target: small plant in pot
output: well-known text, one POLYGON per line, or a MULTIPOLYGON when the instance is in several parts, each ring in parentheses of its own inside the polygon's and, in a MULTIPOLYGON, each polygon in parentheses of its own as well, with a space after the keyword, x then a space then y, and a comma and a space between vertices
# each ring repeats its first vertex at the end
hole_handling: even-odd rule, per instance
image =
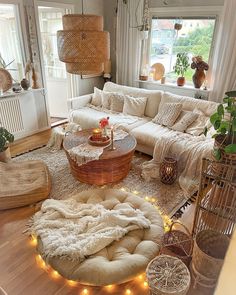
POLYGON ((0 127, 0 161, 5 162, 7 162, 10 158, 9 143, 12 143, 14 140, 14 135, 9 132, 8 130, 3 127, 0 127))
POLYGON ((189 61, 188 54, 185 52, 181 53, 178 53, 177 56, 176 63, 174 67, 174 69, 175 73, 179 76, 177 80, 177 85, 180 86, 184 86, 185 84, 185 78, 184 76, 190 64, 189 65, 189 61))
POLYGON ((214 148, 213 152, 214 156, 217 161, 221 161, 225 163, 234 164, 236 165, 236 91, 225 92, 226 96, 223 100, 224 103, 219 105, 216 112, 211 116, 210 120, 216 132, 213 136, 215 139, 214 148))

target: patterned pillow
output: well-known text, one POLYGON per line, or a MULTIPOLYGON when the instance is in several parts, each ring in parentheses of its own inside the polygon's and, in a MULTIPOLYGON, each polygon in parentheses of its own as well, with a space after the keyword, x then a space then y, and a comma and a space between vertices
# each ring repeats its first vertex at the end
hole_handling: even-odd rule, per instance
POLYGON ((110 108, 112 111, 119 112, 123 112, 124 102, 124 95, 119 93, 112 93, 111 98, 111 103, 110 108))
POLYGON ((154 119, 152 121, 155 123, 169 127, 173 126, 173 125, 180 114, 182 109, 182 104, 180 103, 165 103, 154 119))
POLYGON ((94 88, 94 92, 92 96, 91 104, 95 106, 101 106, 102 102, 102 93, 103 91, 95 87, 94 88))
POLYGON ((189 111, 182 111, 180 115, 175 123, 171 128, 171 129, 176 131, 183 132, 187 129, 189 125, 193 123, 198 117, 199 115, 196 113, 189 111))
POLYGON ((137 116, 139 117, 143 117, 145 111, 147 99, 146 97, 133 97, 125 94, 124 101, 123 113, 129 115, 137 116))

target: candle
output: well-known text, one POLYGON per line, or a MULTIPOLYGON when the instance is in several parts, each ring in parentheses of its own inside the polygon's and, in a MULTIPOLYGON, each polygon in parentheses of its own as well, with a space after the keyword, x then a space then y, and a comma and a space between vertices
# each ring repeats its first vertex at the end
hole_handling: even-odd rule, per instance
POLYGON ((101 140, 102 136, 102 130, 100 128, 96 128, 94 129, 93 130, 93 134, 92 139, 95 140, 101 140))

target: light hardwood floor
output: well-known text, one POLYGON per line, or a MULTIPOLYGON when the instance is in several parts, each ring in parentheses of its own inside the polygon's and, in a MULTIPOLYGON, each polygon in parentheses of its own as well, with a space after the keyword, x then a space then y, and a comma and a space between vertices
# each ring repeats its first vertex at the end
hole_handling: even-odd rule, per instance
MULTIPOLYGON (((49 270, 44 270, 37 259, 35 247, 30 240, 27 234, 23 233, 30 218, 36 211, 36 207, 30 206, 16 209, 0 211, 0 285, 7 291, 8 295, 65 295, 69 294, 94 295, 106 295, 110 294, 119 295, 126 294, 149 295, 148 287, 144 285, 144 280, 139 278, 133 281, 123 285, 100 288, 95 288, 86 286, 82 286, 78 284, 72 286, 70 283, 61 277, 57 277, 49 270)), ((13 156, 39 147, 46 144, 50 136, 50 130, 43 132, 15 142, 10 149, 13 156)), ((194 212, 194 205, 190 205, 185 211, 180 220, 191 229, 194 212)), ((189 295, 199 295, 208 294, 204 290, 190 290, 189 295)))

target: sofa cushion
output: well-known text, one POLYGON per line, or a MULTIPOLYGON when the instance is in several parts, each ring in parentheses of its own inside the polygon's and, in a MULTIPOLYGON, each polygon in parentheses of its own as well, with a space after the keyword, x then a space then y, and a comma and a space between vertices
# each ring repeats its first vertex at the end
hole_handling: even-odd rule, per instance
POLYGON ((110 92, 102 91, 102 108, 109 110, 111 106, 111 98, 113 94, 114 93, 110 92))
POLYGON ((180 103, 165 103, 162 108, 158 113, 154 119, 152 121, 155 123, 169 127, 171 127, 175 122, 179 116, 181 112, 182 108, 182 104, 180 103))
POLYGON ((102 90, 101 90, 96 87, 94 87, 94 92, 92 96, 91 104, 95 105, 96 106, 101 106, 102 102, 102 90))
POLYGON ((188 133, 192 135, 197 136, 202 135, 205 129, 205 128, 210 129, 212 125, 210 121, 210 118, 204 114, 204 113, 197 109, 196 109, 192 112, 198 114, 198 118, 186 129, 186 133, 188 133))
POLYGON ((194 112, 186 111, 182 111, 180 115, 175 123, 171 128, 173 130, 181 132, 184 132, 188 127, 190 125, 198 118, 199 114, 198 114, 194 112))
POLYGON ((194 109, 198 109, 202 111, 205 115, 209 117, 210 116, 216 111, 218 104, 215 102, 208 101, 197 99, 190 97, 177 95, 167 92, 165 92, 162 97, 159 108, 159 112, 162 109, 165 103, 181 103, 183 106, 183 110, 193 111, 194 109))
POLYGON ((146 97, 142 97, 137 98, 126 95, 124 97, 124 102, 123 113, 126 114, 141 117, 145 116, 144 115, 147 99, 146 97))
POLYGON ((124 95, 119 93, 113 93, 113 95, 111 97, 111 103, 110 107, 111 111, 119 112, 121 113, 123 112, 124 102, 124 95))
POLYGON ((135 128, 146 123, 151 120, 151 119, 147 117, 141 118, 125 115, 122 113, 116 113, 106 112, 102 109, 98 110, 90 107, 86 107, 76 110, 75 110, 71 113, 71 117, 73 122, 80 125, 82 129, 86 129, 98 127, 99 121, 101 118, 109 116, 109 120, 110 124, 120 128, 128 132, 134 128, 135 128))
POLYGON ((135 97, 147 97, 147 101, 145 110, 144 115, 148 117, 154 118, 158 111, 158 109, 161 99, 163 92, 164 91, 154 90, 150 90, 139 88, 125 86, 116 84, 111 82, 106 82, 103 89, 104 91, 113 92, 117 92, 121 93, 135 97))

